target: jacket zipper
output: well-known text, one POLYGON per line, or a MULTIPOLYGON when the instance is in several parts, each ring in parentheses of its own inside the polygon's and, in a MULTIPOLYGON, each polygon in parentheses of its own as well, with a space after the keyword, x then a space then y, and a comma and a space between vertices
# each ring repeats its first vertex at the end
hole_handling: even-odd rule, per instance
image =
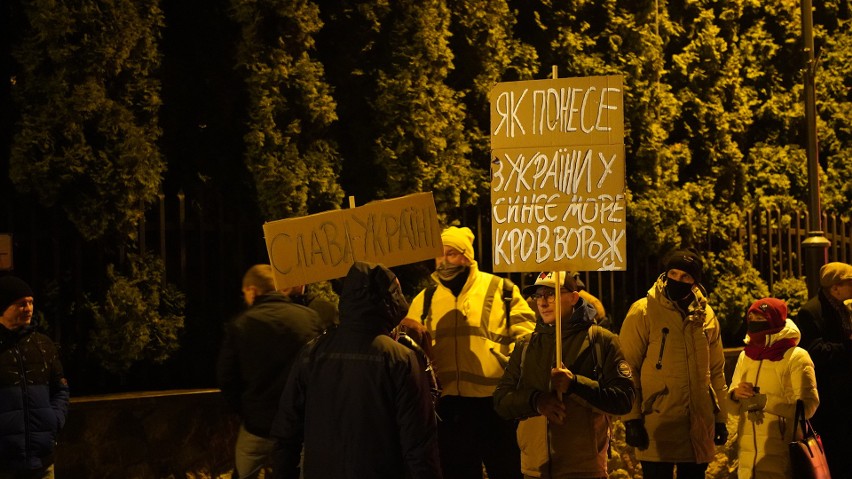
MULTIPOLYGON (((758 445, 756 425, 754 421, 750 421, 752 426, 753 443, 754 453, 752 468, 752 473, 751 475, 752 479, 756 479, 756 468, 758 460, 758 445)), ((763 358, 758 363, 758 367, 755 376, 754 383, 753 387, 757 387, 759 375, 763 364, 763 358)))
POLYGON ((669 330, 666 326, 661 329, 663 335, 662 338, 660 347, 658 360, 656 364, 656 369, 662 369, 662 364, 663 356, 666 340, 669 330))
POLYGON ((22 355, 18 344, 15 344, 14 349, 16 361, 17 361, 19 366, 20 382, 22 393, 22 406, 24 422, 24 428, 25 452, 28 461, 31 448, 30 444, 29 423, 28 400, 27 385, 26 387, 27 380, 25 367, 22 355))

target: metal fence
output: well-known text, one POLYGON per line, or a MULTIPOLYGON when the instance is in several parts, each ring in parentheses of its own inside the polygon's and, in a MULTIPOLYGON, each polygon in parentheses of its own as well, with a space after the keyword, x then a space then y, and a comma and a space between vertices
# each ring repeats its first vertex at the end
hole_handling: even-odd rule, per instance
MULTIPOLYGON (((182 192, 167 196, 161 194, 139 226, 139 249, 159 255, 165 263, 168 279, 186 291, 189 299, 204 304, 212 303, 227 310, 227 305, 238 304, 238 292, 235 288, 248 265, 267 260, 261 222, 256 217, 228 204, 229 199, 218 191, 197 192, 193 199, 182 192)), ((73 278, 76 291, 85 291, 86 270, 102 271, 102 258, 97 246, 80 240, 59 218, 39 218, 39 212, 32 210, 29 216, 8 222, 13 229, 17 268, 24 276, 34 281, 54 279, 63 276, 73 278)), ((732 234, 742 245, 748 260, 755 267, 771 289, 775 282, 790 277, 800 278, 804 276, 803 245, 808 229, 808 212, 784 211, 773 207, 743 212, 742 228, 732 234)), ((643 295, 660 271, 655 259, 632 257, 627 244, 628 270, 623 272, 584 272, 581 276, 591 292, 618 309, 620 303, 628 304, 643 295)), ((835 215, 822 215, 824 233, 831 243, 827 253, 829 261, 852 262, 852 224, 835 215)), ((487 216, 477 213, 461 220, 477 232, 478 258, 483 269, 488 270, 491 259, 487 239, 487 216)), ((532 276, 513 272, 509 276, 519 285, 527 284, 532 276)))
MULTIPOLYGON (((259 214, 244 209, 224 192, 207 189, 188 195, 181 192, 161 195, 139 226, 138 240, 140 249, 159 255, 165 263, 167 279, 176 284, 186 293, 187 301, 187 342, 180 354, 185 362, 180 368, 207 368, 218 347, 220 324, 241 308, 240 279, 250 264, 268 261, 259 214)), ((58 209, 47 211, 35 207, 14 205, 0 216, 0 230, 14 233, 16 272, 31 281, 38 290, 53 282, 61 282, 75 296, 93 289, 103 274, 106 260, 99 245, 82 241, 58 209)), ((747 257, 770 287, 779 280, 791 277, 801 278, 804 273, 802 243, 807 236, 808 224, 807 213, 770 208, 743 212, 742 228, 732 234, 743 246, 747 257)), ((584 272, 581 276, 591 293, 602 299, 616 324, 620 323, 631 303, 643 296, 661 271, 657 259, 631 255, 631 244, 627 244, 628 270, 620 272, 584 272)), ((852 224, 832 215, 825 215, 823 221, 824 235, 832 242, 827 254, 829 261, 852 262, 852 224)), ((487 241, 488 215, 471 210, 462 222, 477 231, 478 259, 484 270, 488 270, 491 259, 487 241)), ((508 275, 519 286, 527 285, 534 276, 515 273, 508 275)), ((60 322, 53 333, 61 341, 63 328, 73 328, 77 325, 60 322)), ((212 372, 208 371, 205 380, 198 381, 199 388, 209 385, 212 372)))
MULTIPOLYGON (((800 278, 804 276, 804 256, 802 243, 807 238, 809 218, 808 212, 798 211, 786 212, 776 208, 764 208, 747 212, 744 216, 743 226, 737 233, 737 239, 742 245, 750 262, 760 273, 771 289, 776 281, 791 277, 800 278)), ((825 236, 831 243, 827 251, 828 261, 837 261, 849 263, 852 258, 852 223, 845 221, 837 215, 827 215, 823 214, 821 221, 825 236)))
MULTIPOLYGON (((808 236, 808 213, 804 211, 785 211, 774 207, 745 211, 742 216, 742 227, 731 234, 742 246, 748 260, 771 289, 776 282, 788 278, 804 278, 805 272, 803 242, 808 236)), ((591 293, 602 299, 616 324, 620 323, 633 301, 643 297, 661 271, 656 258, 637 258, 630 255, 631 244, 627 244, 628 267, 626 272, 582 272, 581 277, 591 293)), ((838 215, 824 215, 822 219, 824 235, 831 243, 827 251, 827 261, 852 262, 852 222, 845 221, 838 215)), ((527 284, 531 279, 531 275, 509 274, 517 284, 527 284)), ((480 245, 480 257, 485 257, 490 253, 480 245)), ((483 227, 480 220, 478 227, 483 227)))

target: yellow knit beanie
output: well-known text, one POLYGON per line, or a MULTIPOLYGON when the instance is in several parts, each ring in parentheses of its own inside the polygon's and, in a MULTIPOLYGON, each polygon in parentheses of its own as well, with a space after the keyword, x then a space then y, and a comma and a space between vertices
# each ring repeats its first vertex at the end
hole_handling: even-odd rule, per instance
POLYGON ((473 246, 474 234, 469 228, 465 227, 459 228, 460 227, 451 226, 442 231, 441 237, 443 245, 451 247, 462 253, 469 261, 474 262, 474 253, 473 246))

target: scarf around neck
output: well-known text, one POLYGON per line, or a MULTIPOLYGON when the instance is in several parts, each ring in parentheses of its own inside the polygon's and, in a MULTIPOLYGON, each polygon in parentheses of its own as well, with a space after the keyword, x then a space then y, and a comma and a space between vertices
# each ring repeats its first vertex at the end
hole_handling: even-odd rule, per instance
POLYGON ((764 331, 757 333, 749 333, 749 342, 744 349, 746 356, 754 360, 761 360, 766 359, 772 361, 778 361, 782 359, 786 351, 791 348, 796 346, 796 341, 792 338, 787 338, 779 340, 769 346, 765 346, 767 337, 778 331, 772 333, 764 331))

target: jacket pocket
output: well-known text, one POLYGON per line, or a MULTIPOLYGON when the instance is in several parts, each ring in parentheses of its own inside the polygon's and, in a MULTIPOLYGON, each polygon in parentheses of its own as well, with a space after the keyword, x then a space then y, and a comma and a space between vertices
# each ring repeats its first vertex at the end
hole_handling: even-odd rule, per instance
POLYGON ((663 385, 661 389, 655 391, 650 394, 644 399, 641 407, 641 411, 644 416, 653 412, 658 412, 662 409, 661 405, 668 393, 668 389, 666 385, 663 385))

